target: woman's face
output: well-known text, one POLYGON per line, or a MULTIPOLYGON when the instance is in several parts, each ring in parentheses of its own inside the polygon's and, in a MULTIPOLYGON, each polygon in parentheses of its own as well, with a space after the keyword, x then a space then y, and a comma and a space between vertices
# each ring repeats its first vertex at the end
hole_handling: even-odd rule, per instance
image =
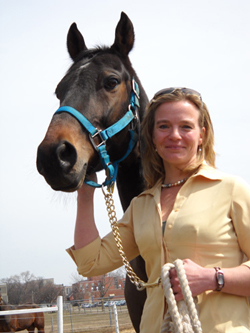
POLYGON ((200 113, 194 104, 186 100, 181 101, 177 101, 162 103, 157 109, 155 113, 155 122, 153 132, 153 142, 157 150, 157 152, 162 159, 166 170, 170 166, 173 166, 182 169, 193 163, 196 159, 197 155, 198 146, 202 144, 203 137, 205 132, 205 128, 200 129, 198 120, 200 113))

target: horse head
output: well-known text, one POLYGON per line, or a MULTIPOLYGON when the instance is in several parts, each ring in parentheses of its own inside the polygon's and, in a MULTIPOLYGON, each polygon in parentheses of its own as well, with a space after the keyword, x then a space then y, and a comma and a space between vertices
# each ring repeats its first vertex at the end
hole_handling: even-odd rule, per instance
MULTIPOLYGON (((82 35, 74 22, 71 26, 67 36, 67 48, 73 63, 66 74, 56 88, 56 95, 60 102, 60 108, 53 116, 44 139, 38 147, 37 156, 37 170, 42 174, 49 185, 55 190, 70 192, 77 190, 91 173, 99 171, 107 166, 106 172, 110 172, 108 168, 113 162, 124 159, 131 144, 131 127, 138 133, 138 118, 142 118, 142 112, 148 99, 131 65, 128 55, 134 44, 134 31, 133 26, 126 14, 122 13, 116 28, 114 44, 110 47, 98 47, 94 49, 88 49, 82 35), (126 123, 120 130, 113 133, 116 128, 116 123, 127 117, 127 113, 131 106, 131 97, 134 101, 135 95, 134 83, 141 92, 141 101, 136 110, 132 110, 131 120, 126 123), (102 161, 98 149, 103 143, 105 147, 104 155, 109 157, 107 163, 102 161), (109 136, 105 131, 108 127, 113 134, 109 136), (89 133, 88 124, 96 133, 89 133), (78 119, 82 117, 87 124, 86 125, 78 119), (137 110, 139 115, 137 119, 137 110)), ((133 154, 138 154, 138 149, 132 146, 133 154)))

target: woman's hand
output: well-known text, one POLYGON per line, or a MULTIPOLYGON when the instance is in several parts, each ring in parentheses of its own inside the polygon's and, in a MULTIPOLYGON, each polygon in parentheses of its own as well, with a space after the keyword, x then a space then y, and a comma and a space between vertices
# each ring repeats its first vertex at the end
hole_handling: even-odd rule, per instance
MULTIPOLYGON (((195 263, 189 259, 184 259, 183 262, 185 271, 190 289, 193 296, 196 296, 206 291, 211 290, 216 290, 217 286, 217 282, 215 270, 214 268, 205 268, 195 263)), ((239 296, 250 297, 250 268, 243 264, 237 267, 227 268, 222 268, 224 274, 224 278, 225 282, 224 286, 220 292, 223 293, 227 293, 239 296)), ((176 301, 182 300, 183 298, 179 281, 176 271, 173 267, 169 274, 170 278, 170 282, 175 296, 176 301)))
MULTIPOLYGON (((193 296, 196 296, 208 290, 212 290, 216 289, 216 285, 215 270, 212 268, 205 268, 201 266, 196 264, 196 263, 189 259, 183 259, 184 268, 190 289, 193 296)), ((170 278, 170 282, 175 296, 176 301, 179 301, 183 299, 183 296, 180 285, 175 268, 171 268, 169 274, 170 278)))
MULTIPOLYGON (((84 200, 88 199, 92 200, 93 195, 95 188, 95 187, 90 186, 85 183, 84 182, 80 188, 79 188, 77 192, 78 192, 78 199, 81 203, 83 199, 84 200)), ((93 175, 88 176, 88 180, 90 180, 94 182, 97 182, 97 177, 96 173, 91 174, 93 175)))

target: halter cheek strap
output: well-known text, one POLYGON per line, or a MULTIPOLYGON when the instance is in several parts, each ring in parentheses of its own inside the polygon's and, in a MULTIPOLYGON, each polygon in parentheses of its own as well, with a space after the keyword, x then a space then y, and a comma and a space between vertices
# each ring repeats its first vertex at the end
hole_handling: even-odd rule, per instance
POLYGON ((98 184, 92 181, 85 179, 84 182, 89 185, 94 187, 98 187, 107 186, 110 188, 112 187, 116 179, 118 168, 119 163, 127 157, 133 149, 138 139, 138 134, 133 130, 135 129, 129 130, 130 136, 130 140, 129 145, 127 151, 123 157, 117 161, 111 162, 106 147, 106 141, 121 131, 130 124, 134 120, 139 121, 138 112, 139 106, 139 87, 133 78, 132 81, 132 87, 130 99, 130 103, 128 107, 128 110, 124 116, 115 123, 106 129, 100 130, 93 126, 85 116, 75 109, 69 106, 63 106, 58 109, 55 114, 63 112, 67 112, 76 118, 84 128, 88 131, 89 135, 90 141, 98 153, 100 157, 102 164, 104 170, 105 168, 106 175, 106 179, 103 184, 98 184))

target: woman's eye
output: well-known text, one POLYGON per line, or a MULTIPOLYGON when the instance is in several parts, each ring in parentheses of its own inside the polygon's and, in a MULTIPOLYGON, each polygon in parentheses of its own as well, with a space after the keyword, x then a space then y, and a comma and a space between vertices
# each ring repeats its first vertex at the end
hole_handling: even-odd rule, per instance
POLYGON ((188 125, 185 125, 181 128, 189 130, 193 128, 192 127, 188 125))
POLYGON ((107 78, 104 83, 104 85, 105 89, 110 90, 114 89, 119 83, 119 80, 116 78, 107 78))
POLYGON ((170 127, 166 124, 160 124, 158 127, 161 129, 166 129, 170 127))

